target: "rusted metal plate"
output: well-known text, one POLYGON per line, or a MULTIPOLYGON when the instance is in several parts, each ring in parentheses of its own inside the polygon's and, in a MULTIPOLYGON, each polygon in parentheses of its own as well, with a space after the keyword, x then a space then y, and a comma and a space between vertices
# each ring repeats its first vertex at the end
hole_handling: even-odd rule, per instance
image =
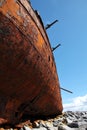
POLYGON ((41 23, 39 18, 35 13, 29 4, 27 0, 24 3, 20 0, 10 0, 4 1, 6 0, 0 0, 0 118, 2 123, 4 118, 6 122, 11 122, 13 121, 14 123, 18 121, 22 118, 23 114, 27 113, 30 117, 35 116, 49 116, 59 114, 62 112, 62 103, 61 98, 60 87, 55 64, 53 56, 50 45, 49 40, 42 24, 41 23))

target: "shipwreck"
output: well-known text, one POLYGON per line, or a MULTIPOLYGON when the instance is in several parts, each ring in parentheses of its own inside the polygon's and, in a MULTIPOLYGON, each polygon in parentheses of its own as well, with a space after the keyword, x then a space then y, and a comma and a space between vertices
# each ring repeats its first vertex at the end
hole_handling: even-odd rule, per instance
POLYGON ((21 121, 20 120, 24 114, 28 114, 29 117, 42 116, 48 116, 57 115, 62 113, 62 101, 61 97, 60 86, 58 77, 55 63, 51 46, 45 29, 42 21, 40 17, 37 13, 31 6, 30 2, 27 0, 0 0, 0 123, 11 123, 9 122, 15 123, 19 121, 21 121))

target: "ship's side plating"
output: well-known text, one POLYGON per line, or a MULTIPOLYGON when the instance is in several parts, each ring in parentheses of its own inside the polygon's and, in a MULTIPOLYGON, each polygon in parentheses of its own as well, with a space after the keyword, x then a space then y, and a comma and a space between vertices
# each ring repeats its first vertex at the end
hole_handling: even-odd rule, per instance
POLYGON ((30 116, 39 116, 41 115, 46 116, 60 114, 62 111, 62 103, 61 98, 60 87, 55 64, 53 56, 47 35, 43 26, 42 22, 40 18, 34 11, 30 5, 27 0, 0 0, 0 118, 3 118, 10 122, 10 121, 20 119, 22 115, 27 113, 30 116))

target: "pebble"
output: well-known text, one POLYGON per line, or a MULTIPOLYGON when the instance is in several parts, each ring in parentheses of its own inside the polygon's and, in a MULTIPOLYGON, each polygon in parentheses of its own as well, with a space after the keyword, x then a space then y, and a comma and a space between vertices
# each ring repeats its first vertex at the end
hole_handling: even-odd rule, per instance
POLYGON ((79 128, 79 126, 77 122, 71 122, 73 123, 68 123, 67 126, 69 126, 71 128, 79 128))
MULTIPOLYGON (((25 126, 24 125, 23 130, 30 130, 32 129, 27 126, 25 126)), ((22 129, 21 128, 21 130, 22 130, 22 129)))
POLYGON ((54 121, 53 124, 54 127, 58 127, 58 121, 54 121))
POLYGON ((32 124, 33 128, 40 128, 40 123, 38 121, 34 121, 32 124))
POLYGON ((58 130, 65 130, 67 129, 62 126, 58 126, 58 130))

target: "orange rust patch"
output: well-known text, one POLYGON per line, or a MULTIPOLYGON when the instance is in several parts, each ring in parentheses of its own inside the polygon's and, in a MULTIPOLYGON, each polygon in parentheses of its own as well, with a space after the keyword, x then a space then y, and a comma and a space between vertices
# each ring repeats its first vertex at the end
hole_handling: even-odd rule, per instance
POLYGON ((0 12, 2 12, 6 17, 8 13, 12 16, 13 16, 19 20, 20 22, 22 20, 20 16, 18 16, 17 12, 18 12, 20 8, 18 4, 13 0, 7 0, 6 2, 5 0, 3 4, 2 2, 2 6, 0 8, 0 12), (10 5, 10 6, 9 7, 9 5, 10 5))
POLYGON ((37 44, 41 49, 42 47, 42 46, 44 43, 44 41, 42 37, 41 38, 41 34, 38 34, 38 39, 37 44))
MULTIPOLYGON (((21 5, 17 3, 13 0, 6 0, 8 1, 4 1, 4 2, 0 8, 0 12, 2 12, 5 16, 10 15, 10 16, 16 18, 14 19, 18 19, 17 20, 21 25, 24 24, 22 25, 26 24, 25 28, 25 32, 26 30, 25 35, 26 33, 26 31, 28 35, 29 33, 31 35, 33 33, 35 34, 37 31, 37 39, 35 41, 36 46, 40 49, 41 49, 44 43, 44 40, 40 33, 38 28, 37 28, 35 23, 33 23, 35 22, 28 18, 30 17, 28 16, 26 12, 26 16, 24 16, 25 12, 24 11, 20 6, 21 5), (32 29, 32 30, 28 31, 27 27, 28 28, 29 28, 28 25, 29 27, 28 23, 28 21, 30 25, 31 23, 32 29), (19 13, 21 10, 21 14, 19 16, 19 13), (33 30, 34 32, 31 31, 33 30), (22 17, 21 15, 22 13, 22 17)), ((16 24, 18 24, 17 22, 16 24)), ((20 26, 19 24, 18 26, 20 26)))

